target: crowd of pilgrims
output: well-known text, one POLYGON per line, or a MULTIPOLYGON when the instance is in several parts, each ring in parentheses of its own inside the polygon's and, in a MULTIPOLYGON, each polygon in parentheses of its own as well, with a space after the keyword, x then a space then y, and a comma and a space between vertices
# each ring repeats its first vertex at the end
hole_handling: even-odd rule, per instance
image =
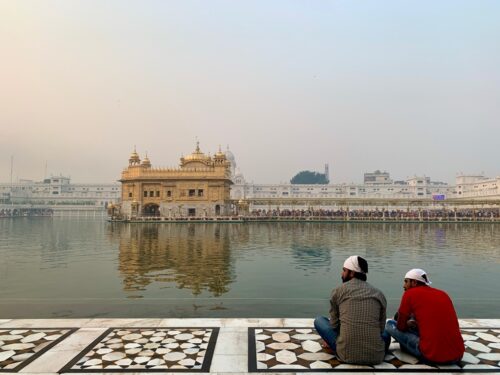
POLYGON ((386 218, 389 219, 451 219, 459 218, 464 219, 491 219, 500 217, 500 208, 494 208, 488 209, 452 209, 448 210, 440 209, 427 209, 387 210, 373 209, 369 210, 365 209, 349 209, 351 210, 339 209, 335 210, 319 209, 315 210, 311 209, 296 209, 292 210, 288 209, 273 209, 269 210, 261 209, 251 211, 250 215, 256 217, 313 217, 334 218, 343 219, 341 218, 380 219, 386 218))
POLYGON ((49 208, 15 208, 11 209, 9 208, 7 209, 0 209, 0 217, 16 217, 49 216, 53 216, 53 210, 49 208))

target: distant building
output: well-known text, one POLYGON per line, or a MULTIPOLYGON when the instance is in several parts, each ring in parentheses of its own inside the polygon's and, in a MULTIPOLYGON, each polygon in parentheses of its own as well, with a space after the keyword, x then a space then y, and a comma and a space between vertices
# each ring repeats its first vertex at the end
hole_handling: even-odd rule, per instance
POLYGON ((246 199, 255 199, 264 200, 268 198, 290 198, 290 202, 298 201, 302 198, 313 199, 321 203, 321 199, 343 199, 347 198, 352 199, 356 198, 365 199, 431 199, 436 195, 443 195, 448 198, 455 198, 457 195, 454 187, 440 182, 434 182, 428 177, 412 177, 405 181, 399 181, 393 182, 389 177, 389 173, 385 172, 375 172, 382 182, 376 183, 377 179, 369 183, 359 184, 354 183, 344 184, 310 185, 276 184, 263 184, 247 183, 242 174, 238 174, 235 179, 231 191, 231 196, 233 200, 246 199), (389 178, 389 183, 385 178, 389 178))
POLYGON ((146 157, 141 161, 136 151, 131 154, 128 167, 123 170, 120 181, 122 185, 121 206, 120 211, 123 216, 128 217, 158 216, 171 218, 178 217, 201 217, 227 215, 231 214, 230 188, 231 184, 231 163, 220 149, 212 158, 200 151, 199 143, 193 153, 180 158, 180 168, 152 168, 150 160, 146 157))
POLYGON ((467 175, 461 174, 456 177, 456 187, 457 195, 462 198, 477 198, 479 197, 489 199, 500 199, 500 176, 493 178, 488 178, 481 175, 467 175))
POLYGON ((390 178, 390 174, 387 172, 382 172, 379 170, 377 170, 373 172, 364 173, 364 183, 367 184, 392 184, 392 180, 390 178))
POLYGON ((106 208, 108 204, 118 202, 120 195, 120 185, 116 183, 102 184, 76 184, 71 182, 69 177, 59 176, 53 176, 42 181, 23 180, 13 183, 0 183, 0 203, 19 204, 41 206, 93 206, 97 208, 106 208))

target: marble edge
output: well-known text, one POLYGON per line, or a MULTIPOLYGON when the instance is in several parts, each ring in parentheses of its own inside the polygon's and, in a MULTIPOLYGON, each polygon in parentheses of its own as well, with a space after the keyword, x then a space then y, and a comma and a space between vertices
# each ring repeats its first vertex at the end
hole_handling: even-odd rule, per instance
POLYGON ((0 321, 0 328, 11 328, 48 328, 77 328, 81 327, 91 319, 61 319, 57 318, 55 319, 10 319, 7 321, 0 321))
MULTIPOLYGON (((201 373, 199 372, 162 372, 162 374, 169 375, 198 375, 202 374, 221 375, 247 375, 252 373, 246 372, 226 372, 220 371, 218 372, 201 373)), ((252 374, 267 375, 311 375, 311 372, 268 372, 260 371, 252 374)), ((28 375, 61 375, 57 372, 3 372, 2 375, 13 375, 17 374, 28 375)), ((465 372, 439 372, 439 375, 460 375, 479 374, 476 372, 465 372)), ((94 375, 98 374, 103 375, 116 375, 117 373, 104 372, 98 373, 79 372, 78 375, 94 375)), ((333 373, 336 375, 352 375, 354 372, 344 371, 337 371, 333 372, 322 372, 322 374, 333 373)), ((126 372, 127 375, 142 375, 147 374, 147 372, 126 372)), ((404 375, 422 375, 424 372, 405 372, 404 375)), ((401 375, 401 372, 384 372, 383 375, 401 375)), ((359 374, 366 375, 377 374, 376 370, 375 372, 369 372, 357 373, 359 374)))
MULTIPOLYGON (((263 327, 306 327, 313 326, 313 318, 201 318, 157 318, 143 319, 139 318, 135 319, 127 318, 123 319, 119 318, 115 319, 111 318, 89 318, 87 319, 0 319, 0 328, 84 328, 88 329, 97 328, 122 327, 207 327, 234 328, 263 327)), ((500 328, 500 319, 469 319, 459 319, 459 324, 461 328, 500 328)))
MULTIPOLYGON (((311 372, 258 372, 253 373, 245 372, 224 372, 218 371, 220 372, 199 373, 201 372, 161 372, 165 375, 198 375, 202 374, 221 375, 246 375, 250 374, 269 375, 311 375, 311 372)), ((60 373, 54 372, 3 372, 2 375, 16 375, 20 374, 25 375, 61 375, 60 373)), ((440 372, 436 374, 443 375, 477 375, 479 372, 440 372)), ((104 372, 100 373, 91 373, 79 372, 78 375, 117 375, 117 373, 104 372)), ((344 372, 336 371, 334 372, 322 372, 322 374, 327 374, 329 373, 337 375, 353 375, 353 372, 344 372)), ((147 372, 126 372, 127 375, 141 375, 148 374, 147 372)), ((424 372, 405 372, 404 375, 422 375, 424 372)), ((401 372, 384 372, 383 375, 401 375, 401 372)), ((357 374, 364 375, 371 375, 382 374, 375 372, 364 372, 357 374)), ((63 374, 69 374, 68 372, 63 374)))

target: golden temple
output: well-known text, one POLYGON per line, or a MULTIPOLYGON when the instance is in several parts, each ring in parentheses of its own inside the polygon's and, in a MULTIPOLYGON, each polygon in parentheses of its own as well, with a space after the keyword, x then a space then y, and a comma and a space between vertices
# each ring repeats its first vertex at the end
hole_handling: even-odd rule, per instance
POLYGON ((121 207, 113 207, 114 214, 126 219, 145 217, 184 218, 185 217, 212 217, 229 215, 231 211, 230 191, 231 179, 230 163, 225 154, 219 149, 213 157, 202 152, 197 141, 196 149, 189 155, 180 158, 180 168, 153 168, 147 154, 142 161, 135 149, 130 155, 128 167, 123 170, 120 181, 122 185, 121 202, 121 207))

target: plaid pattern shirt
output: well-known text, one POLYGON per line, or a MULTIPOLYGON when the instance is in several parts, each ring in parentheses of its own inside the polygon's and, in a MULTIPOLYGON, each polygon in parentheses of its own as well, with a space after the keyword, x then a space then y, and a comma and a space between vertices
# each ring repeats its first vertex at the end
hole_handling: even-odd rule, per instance
POLYGON ((377 364, 383 361, 385 354, 384 343, 381 336, 385 326, 387 302, 385 296, 381 291, 364 281, 354 278, 333 290, 330 302, 330 320, 333 328, 341 330, 336 340, 338 357, 341 361, 354 364, 377 364))

